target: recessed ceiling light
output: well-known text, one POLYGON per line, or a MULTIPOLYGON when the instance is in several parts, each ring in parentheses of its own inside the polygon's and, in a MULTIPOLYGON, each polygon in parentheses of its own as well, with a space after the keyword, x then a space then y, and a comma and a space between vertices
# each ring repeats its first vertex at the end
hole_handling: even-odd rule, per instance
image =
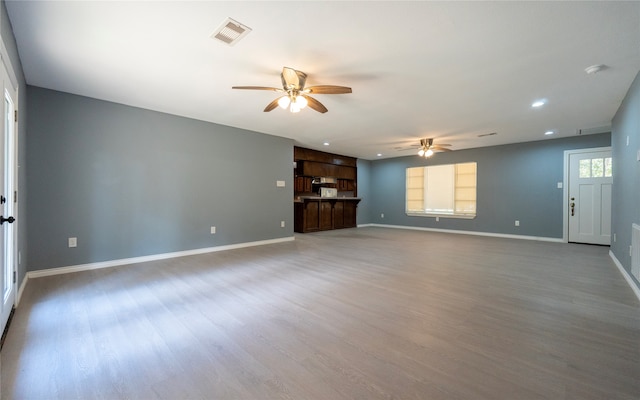
POLYGON ((330 143, 328 142, 324 142, 323 145, 325 146, 329 146, 330 143))
POLYGON ((541 107, 546 104, 546 100, 542 99, 536 101, 531 104, 531 107, 537 108, 541 107))
POLYGON ((585 67, 585 72, 588 74, 594 74, 599 72, 605 69, 607 69, 607 66, 603 64, 596 64, 598 65, 593 65, 586 68, 585 67))
POLYGON ((553 135, 555 132, 553 130, 549 130, 544 133, 546 135, 553 135))
POLYGON ((378 153, 377 156, 380 157, 383 155, 380 153, 378 153))

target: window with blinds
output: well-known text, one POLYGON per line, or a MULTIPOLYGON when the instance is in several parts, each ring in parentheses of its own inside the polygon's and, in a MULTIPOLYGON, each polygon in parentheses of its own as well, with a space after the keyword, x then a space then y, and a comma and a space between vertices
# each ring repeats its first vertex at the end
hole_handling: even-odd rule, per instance
POLYGON ((475 162, 466 163, 407 168, 406 173, 406 211, 407 215, 424 216, 435 216, 467 218, 472 218, 476 216, 476 178, 477 166, 475 162))

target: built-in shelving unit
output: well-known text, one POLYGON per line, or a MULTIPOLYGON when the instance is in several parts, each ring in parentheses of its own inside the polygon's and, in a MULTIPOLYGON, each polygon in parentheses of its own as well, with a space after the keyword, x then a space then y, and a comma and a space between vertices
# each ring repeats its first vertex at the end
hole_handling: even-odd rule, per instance
POLYGON ((295 164, 294 175, 294 230, 301 233, 354 227, 356 226, 356 213, 357 205, 360 200, 357 196, 357 158, 343 156, 294 146, 294 160, 295 164), (338 197, 321 197, 319 193, 321 188, 336 188, 338 197))

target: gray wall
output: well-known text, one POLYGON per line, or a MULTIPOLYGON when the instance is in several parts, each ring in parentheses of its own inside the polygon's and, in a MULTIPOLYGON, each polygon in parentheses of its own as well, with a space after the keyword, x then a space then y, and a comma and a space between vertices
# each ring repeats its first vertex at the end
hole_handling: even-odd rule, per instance
MULTIPOLYGON (((640 72, 636 77, 612 122, 612 150, 614 174, 612 199, 613 203, 612 232, 616 234, 617 240, 612 243, 611 250, 630 275, 631 263, 629 248, 631 244, 631 229, 632 223, 640 224, 640 163, 637 159, 637 153, 640 149, 640 72), (630 140, 627 147, 627 136, 630 140)), ((640 282, 635 280, 636 284, 640 287, 640 282)))
POLYGON ((286 237, 293 236, 293 174, 292 170, 293 144, 291 140, 45 89, 28 86, 28 210, 29 270, 34 270, 286 237), (78 248, 68 248, 68 237, 78 237, 78 248), (276 188, 276 180, 285 180, 286 188, 276 188), (217 234, 210 235, 210 226, 216 226, 217 234), (286 228, 280 228, 280 220, 285 220, 286 228))
POLYGON ((429 159, 413 156, 374 161, 372 167, 372 184, 371 191, 372 201, 371 210, 373 223, 419 227, 555 238, 563 238, 563 190, 557 188, 557 183, 563 181, 564 150, 610 146, 610 134, 606 133, 508 145, 488 147, 437 154, 429 159), (473 219, 440 218, 438 223, 431 217, 410 217, 405 214, 405 171, 408 167, 469 162, 477 161, 477 217, 473 219), (520 220, 520 227, 515 227, 514 220, 520 220))
POLYGON ((19 114, 18 127, 18 176, 17 189, 19 194, 18 199, 18 218, 16 222, 18 229, 18 250, 19 254, 18 277, 18 284, 21 284, 26 274, 26 267, 28 263, 27 219, 28 215, 27 208, 26 166, 27 118, 27 101, 26 84, 21 62, 17 48, 16 42, 6 8, 5 0, 2 0, 0 8, 0 35, 9 55, 10 60, 18 81, 18 94, 19 98, 18 105, 19 114))
POLYGON ((372 163, 371 161, 358 159, 357 164, 357 182, 358 184, 357 193, 361 200, 358 205, 357 212, 357 224, 362 225, 371 223, 371 205, 372 201, 371 196, 371 167, 372 163))

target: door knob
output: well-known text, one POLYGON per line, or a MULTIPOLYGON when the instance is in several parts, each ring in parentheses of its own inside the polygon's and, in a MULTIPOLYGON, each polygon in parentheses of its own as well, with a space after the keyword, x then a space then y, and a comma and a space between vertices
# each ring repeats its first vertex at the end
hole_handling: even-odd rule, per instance
POLYGON ((573 202, 570 204, 571 210, 571 216, 574 216, 575 214, 575 202, 573 202))
POLYGON ((1 226, 4 222, 13 223, 15 220, 15 218, 11 216, 7 218, 4 218, 1 214, 0 217, 0 224, 1 226))

